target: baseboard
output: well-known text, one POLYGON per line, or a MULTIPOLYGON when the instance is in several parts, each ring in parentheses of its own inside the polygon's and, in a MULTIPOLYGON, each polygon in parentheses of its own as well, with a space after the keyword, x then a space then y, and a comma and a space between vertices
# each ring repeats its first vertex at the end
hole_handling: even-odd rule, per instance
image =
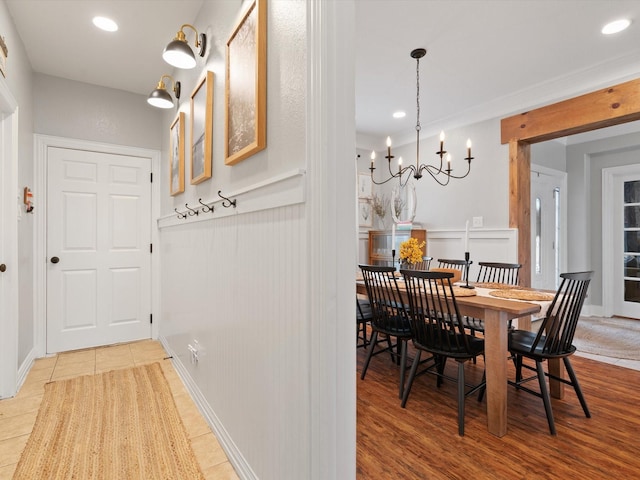
POLYGON ((258 480, 258 476, 253 471, 209 404, 199 388, 180 359, 175 353, 164 336, 159 336, 158 340, 163 346, 172 359, 172 363, 182 381, 197 407, 209 425, 226 454, 230 462, 233 466, 240 479, 247 480, 258 480))
POLYGON ((35 348, 32 348, 19 368, 17 373, 16 384, 16 395, 24 383, 26 379, 28 374, 32 367, 36 358, 36 352, 35 348))

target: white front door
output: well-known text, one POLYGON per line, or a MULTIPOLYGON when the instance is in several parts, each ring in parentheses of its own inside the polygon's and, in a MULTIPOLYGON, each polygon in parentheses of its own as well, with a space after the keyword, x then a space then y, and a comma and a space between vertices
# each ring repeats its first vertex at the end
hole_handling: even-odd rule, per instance
POLYGON ((563 178, 560 174, 546 169, 532 167, 531 178, 531 287, 552 290, 557 289, 560 270, 561 238, 561 192, 563 184, 563 178))
POLYGON ((151 208, 150 159, 123 155, 53 147, 48 148, 47 288, 47 352, 50 353, 148 338, 151 334, 150 316, 151 310, 150 266, 151 208))

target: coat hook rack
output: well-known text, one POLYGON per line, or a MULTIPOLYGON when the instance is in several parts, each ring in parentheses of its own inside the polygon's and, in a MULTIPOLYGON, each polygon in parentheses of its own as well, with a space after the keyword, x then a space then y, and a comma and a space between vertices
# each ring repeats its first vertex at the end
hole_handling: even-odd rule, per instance
POLYGON ((198 215, 199 213, 199 212, 196 208, 195 210, 188 206, 188 203, 185 203, 185 206, 188 210, 188 212, 187 212, 189 216, 198 215))
POLYGON ((185 219, 187 218, 187 214, 178 211, 177 208, 174 208, 175 213, 176 212, 179 219, 185 219))
POLYGON ((224 197, 221 193, 221 189, 220 191, 219 189, 218 194, 224 201, 222 203, 223 207, 228 208, 232 206, 235 208, 236 208, 236 199, 232 200, 228 199, 230 198, 224 197))
POLYGON ((214 205, 210 206, 204 203, 203 203, 201 198, 199 198, 198 201, 202 206, 202 208, 201 209, 203 213, 213 213, 214 211, 214 205))

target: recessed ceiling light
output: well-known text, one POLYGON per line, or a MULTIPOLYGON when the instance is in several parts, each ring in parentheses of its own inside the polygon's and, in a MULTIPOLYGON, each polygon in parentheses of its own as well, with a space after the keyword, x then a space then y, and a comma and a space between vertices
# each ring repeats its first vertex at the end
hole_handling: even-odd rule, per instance
POLYGON ((110 32, 114 32, 118 30, 118 26, 116 22, 106 17, 97 16, 92 19, 94 25, 102 30, 110 32))
POLYGON ((602 28, 601 32, 606 35, 614 34, 624 30, 630 25, 631 21, 627 19, 620 19, 615 21, 614 21, 607 24, 602 28))
POLYGON ((406 116, 406 112, 402 111, 398 111, 393 113, 393 118, 400 119, 398 118, 403 118, 406 116))

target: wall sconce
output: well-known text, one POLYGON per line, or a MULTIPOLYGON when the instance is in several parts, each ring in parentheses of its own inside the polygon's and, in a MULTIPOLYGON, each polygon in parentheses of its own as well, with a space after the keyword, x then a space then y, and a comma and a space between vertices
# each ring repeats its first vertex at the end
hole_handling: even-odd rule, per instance
POLYGON ((183 69, 190 69, 196 67, 196 59, 194 54, 186 39, 183 29, 188 27, 194 30, 196 34, 195 43, 195 47, 199 49, 199 56, 204 57, 206 45, 206 35, 203 33, 198 35, 198 31, 191 24, 183 24, 175 37, 165 48, 162 55, 164 60, 172 66, 183 69))
POLYGON ((166 89, 163 79, 168 77, 173 83, 173 90, 177 99, 180 98, 181 85, 179 81, 176 82, 170 75, 164 74, 161 78, 156 87, 150 94, 147 99, 147 102, 154 107, 163 108, 172 108, 174 105, 173 99, 166 89))

